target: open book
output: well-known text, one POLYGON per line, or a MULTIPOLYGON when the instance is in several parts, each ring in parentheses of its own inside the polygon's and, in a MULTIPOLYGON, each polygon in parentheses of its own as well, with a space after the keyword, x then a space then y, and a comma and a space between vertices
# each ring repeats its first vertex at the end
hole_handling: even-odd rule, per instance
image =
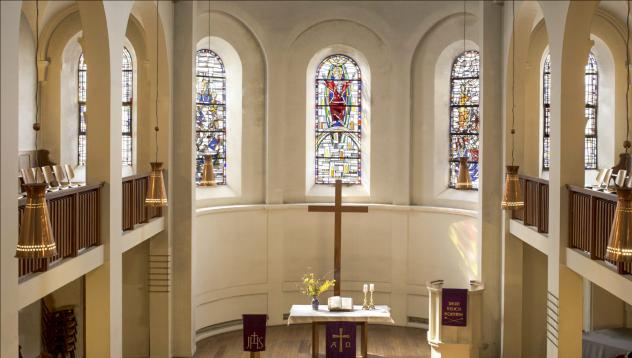
POLYGON ((329 311, 352 311, 353 309, 353 299, 350 297, 333 296, 328 299, 328 307, 329 311))

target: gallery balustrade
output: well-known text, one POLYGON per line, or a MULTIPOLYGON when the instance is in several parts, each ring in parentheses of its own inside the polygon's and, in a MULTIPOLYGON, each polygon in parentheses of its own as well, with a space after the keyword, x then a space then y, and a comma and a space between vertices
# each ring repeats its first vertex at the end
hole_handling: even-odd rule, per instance
POLYGON ((122 183, 122 231, 133 230, 135 225, 148 222, 150 219, 162 216, 162 212, 161 208, 145 207, 145 202, 149 173, 124 177, 122 183))
POLYGON ((524 225, 536 227, 538 232, 543 233, 548 233, 549 194, 549 188, 548 181, 544 179, 520 175, 520 181, 522 189, 524 201, 524 209, 512 211, 512 218, 523 221, 524 225))

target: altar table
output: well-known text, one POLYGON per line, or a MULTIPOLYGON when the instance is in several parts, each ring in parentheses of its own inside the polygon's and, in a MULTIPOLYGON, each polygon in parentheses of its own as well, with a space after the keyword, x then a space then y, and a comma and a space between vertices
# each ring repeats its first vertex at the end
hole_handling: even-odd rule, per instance
POLYGON ((362 306, 358 305, 354 305, 354 310, 347 312, 333 312, 329 311, 327 305, 320 305, 318 310, 313 310, 311 305, 293 305, 288 319, 288 325, 293 324, 312 323, 312 357, 318 357, 319 341, 318 330, 318 326, 330 322, 355 322, 361 326, 361 351, 362 357, 367 357, 367 352, 368 324, 372 323, 385 324, 395 324, 391 316, 389 307, 384 305, 375 306, 375 310, 362 310, 362 306))

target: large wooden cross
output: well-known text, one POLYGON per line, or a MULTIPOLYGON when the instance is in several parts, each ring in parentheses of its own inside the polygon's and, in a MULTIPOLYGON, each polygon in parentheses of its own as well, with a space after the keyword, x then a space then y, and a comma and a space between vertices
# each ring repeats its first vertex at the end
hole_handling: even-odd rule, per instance
POLYGON ((335 281, 334 294, 336 296, 340 296, 341 286, 341 221, 342 212, 368 213, 368 206, 342 206, 342 180, 336 180, 335 187, 335 201, 334 206, 310 205, 308 207, 308 212, 334 212, 335 216, 334 235, 335 242, 334 257, 334 277, 335 281))

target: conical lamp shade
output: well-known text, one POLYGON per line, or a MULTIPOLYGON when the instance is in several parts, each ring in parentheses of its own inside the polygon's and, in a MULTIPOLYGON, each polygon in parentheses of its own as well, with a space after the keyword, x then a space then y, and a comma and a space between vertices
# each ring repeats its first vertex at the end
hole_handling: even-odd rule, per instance
POLYGON ((198 186, 217 186, 215 178, 214 169, 212 161, 212 156, 209 154, 204 154, 204 161, 201 179, 198 186))
POLYGON ((617 203, 613 222, 606 251, 606 259, 617 262, 632 262, 632 189, 625 187, 617 187, 617 203))
POLYGON ((505 178, 505 184, 503 198, 501 205, 502 209, 507 210, 515 210, 523 208, 524 204, 520 182, 518 175, 519 166, 506 166, 507 172, 505 178))
POLYGON ((22 217, 19 236, 15 257, 20 258, 48 258, 56 255, 56 245, 54 239, 47 205, 45 197, 47 184, 43 183, 34 183, 25 185, 26 195, 26 203, 22 217))
POLYGON ((457 181, 455 185, 456 189, 464 189, 462 190, 472 189, 472 183, 468 166, 467 161, 468 157, 459 157, 459 171, 457 181))
POLYGON ((167 206, 167 199, 163 176, 162 163, 160 162, 152 162, 150 163, 152 170, 149 179, 147 190, 147 193, 145 201, 145 205, 149 207, 163 207, 167 206))

